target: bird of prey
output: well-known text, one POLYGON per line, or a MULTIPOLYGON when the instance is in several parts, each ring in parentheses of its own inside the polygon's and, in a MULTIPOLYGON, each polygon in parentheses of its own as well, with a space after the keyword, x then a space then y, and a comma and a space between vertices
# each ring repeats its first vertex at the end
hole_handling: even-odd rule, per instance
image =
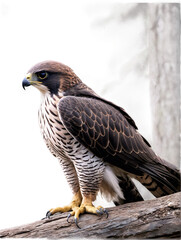
POLYGON ((93 204, 99 191, 108 199, 113 201, 117 205, 124 203, 144 200, 143 199, 131 178, 134 178, 141 182, 154 196, 159 197, 180 191, 180 173, 178 169, 155 154, 147 140, 137 131, 137 127, 133 119, 126 113, 124 109, 107 100, 103 99, 81 81, 71 68, 61 63, 53 61, 44 61, 33 66, 28 72, 22 83, 23 88, 27 87, 31 85, 40 90, 42 96, 42 100, 39 111, 39 121, 41 132, 47 146, 53 155, 59 160, 73 193, 73 198, 70 204, 64 207, 60 207, 48 210, 47 217, 57 212, 66 212, 70 211, 68 217, 73 216, 77 225, 79 215, 85 213, 102 214, 108 212, 101 206, 95 207, 93 204))

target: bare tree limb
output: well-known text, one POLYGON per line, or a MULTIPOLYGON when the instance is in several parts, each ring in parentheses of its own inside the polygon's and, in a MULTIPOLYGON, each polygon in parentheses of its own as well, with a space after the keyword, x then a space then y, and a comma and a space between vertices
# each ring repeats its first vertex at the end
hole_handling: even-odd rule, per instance
POLYGON ((26 225, 14 228, 3 230, 0 231, 0 238, 51 238, 89 238, 87 237, 96 238, 176 238, 180 236, 181 225, 180 212, 180 205, 181 193, 178 193, 160 198, 143 202, 131 203, 108 209, 109 213, 109 217, 104 216, 97 216, 89 214, 85 214, 80 217, 79 224, 82 229, 78 229, 74 223, 68 223, 66 219, 68 213, 56 214, 49 219, 42 220, 26 225))

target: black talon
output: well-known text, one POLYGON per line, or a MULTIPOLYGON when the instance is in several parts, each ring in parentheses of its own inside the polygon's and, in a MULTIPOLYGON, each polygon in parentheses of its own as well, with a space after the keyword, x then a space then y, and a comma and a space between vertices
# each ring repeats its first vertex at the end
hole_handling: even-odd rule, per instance
POLYGON ((104 214, 104 210, 105 209, 101 208, 99 210, 102 216, 104 214))
POLYGON ((81 229, 79 225, 78 224, 78 219, 76 218, 74 218, 76 226, 80 229, 81 229))
POLYGON ((107 210, 105 209, 103 209, 103 211, 106 215, 106 218, 108 218, 109 214, 107 210))
POLYGON ((100 217, 103 213, 103 212, 100 208, 99 210, 96 210, 97 213, 100 217))
POLYGON ((46 218, 50 219, 50 216, 53 215, 49 210, 46 214, 46 218))
POLYGON ((67 217, 67 222, 70 223, 69 220, 69 219, 71 216, 70 212, 67 217))

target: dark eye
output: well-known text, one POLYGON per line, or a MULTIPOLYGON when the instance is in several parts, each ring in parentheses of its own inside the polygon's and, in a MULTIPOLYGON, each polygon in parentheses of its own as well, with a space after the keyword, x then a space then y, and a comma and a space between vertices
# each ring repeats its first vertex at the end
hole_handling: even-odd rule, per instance
POLYGON ((46 71, 42 71, 37 73, 37 77, 42 80, 47 78, 48 77, 48 73, 46 71))

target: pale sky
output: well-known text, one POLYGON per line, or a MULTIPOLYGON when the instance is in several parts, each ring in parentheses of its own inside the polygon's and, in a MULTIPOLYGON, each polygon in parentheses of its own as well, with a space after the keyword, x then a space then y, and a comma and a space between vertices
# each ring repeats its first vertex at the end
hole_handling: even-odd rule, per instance
POLYGON ((135 58, 147 48, 140 36, 144 31, 142 19, 138 18, 122 25, 111 23, 97 26, 97 21, 110 15, 110 11, 121 1, 100 1, 84 0, 80 1, 40 0, 36 1, 30 0, 0 0, 0 49, 1 83, 0 106, 1 111, 0 126, 1 137, 0 178, 0 229, 16 226, 38 220, 44 217, 47 211, 51 208, 65 205, 71 201, 72 194, 66 182, 59 163, 49 152, 44 143, 39 130, 37 114, 40 102, 40 93, 31 86, 25 92, 22 88, 21 83, 28 69, 38 62, 45 60, 56 60, 70 66, 83 81, 101 95, 129 110, 129 114, 136 120, 141 132, 145 132, 146 137, 151 138, 151 125, 149 103, 149 86, 148 81, 143 81, 147 77, 143 76, 142 81, 144 89, 140 94, 140 83, 137 76, 128 68, 130 60, 135 58), (111 85, 119 80, 120 75, 125 77, 126 81, 121 82, 112 90, 111 85), (145 124, 140 114, 141 110, 149 120, 145 124), (134 108, 139 103, 140 109, 134 108), (126 94, 129 88, 131 95, 126 94), (120 64, 115 64, 116 59, 120 64), (130 96, 132 103, 130 104, 130 96))

